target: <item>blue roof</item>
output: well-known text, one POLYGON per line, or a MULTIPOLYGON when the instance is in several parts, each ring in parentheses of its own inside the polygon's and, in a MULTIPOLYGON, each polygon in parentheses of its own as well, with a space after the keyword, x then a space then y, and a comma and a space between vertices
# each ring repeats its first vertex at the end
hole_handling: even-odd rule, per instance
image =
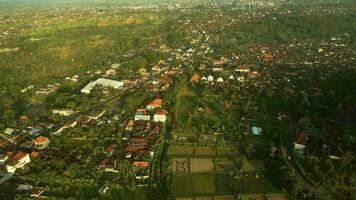
POLYGON ((30 133, 35 134, 40 132, 42 130, 39 128, 31 128, 29 131, 30 133))

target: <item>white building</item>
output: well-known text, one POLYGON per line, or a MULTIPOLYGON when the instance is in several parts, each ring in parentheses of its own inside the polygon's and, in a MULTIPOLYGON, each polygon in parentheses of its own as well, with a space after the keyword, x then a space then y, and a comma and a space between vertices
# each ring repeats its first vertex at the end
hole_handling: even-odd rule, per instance
POLYGON ((28 153, 19 152, 9 160, 11 161, 6 165, 7 171, 8 172, 13 173, 17 170, 15 169, 23 168, 26 164, 30 163, 30 157, 28 153))
POLYGON ((154 115, 154 122, 162 122, 162 123, 166 122, 167 118, 166 116, 168 112, 165 110, 158 110, 154 115))
POLYGON ((15 130, 11 128, 6 128, 6 130, 4 132, 5 134, 10 135, 15 132, 15 130))
POLYGON ((35 147, 38 149, 44 149, 48 147, 50 143, 50 141, 47 137, 43 136, 40 136, 34 140, 35 147))
POLYGON ((223 78, 219 77, 217 80, 217 83, 223 83, 224 82, 223 78))
POLYGON ((124 85, 125 84, 121 81, 109 80, 111 79, 109 79, 100 78, 95 81, 91 82, 84 87, 81 91, 81 92, 86 94, 90 94, 91 90, 97 85, 103 86, 106 87, 110 87, 116 89, 122 88, 124 85))
POLYGON ((209 75, 207 79, 210 83, 211 82, 214 81, 214 77, 211 75, 209 75))
POLYGON ((52 111, 53 114, 57 114, 63 116, 69 116, 73 114, 74 114, 76 113, 72 110, 70 109, 56 109, 52 111))

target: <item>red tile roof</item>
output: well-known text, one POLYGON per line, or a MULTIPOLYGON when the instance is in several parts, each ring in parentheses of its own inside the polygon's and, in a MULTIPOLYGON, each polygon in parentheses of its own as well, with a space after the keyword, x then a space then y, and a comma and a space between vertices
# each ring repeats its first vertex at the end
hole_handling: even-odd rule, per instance
POLYGON ((129 146, 127 147, 126 147, 125 151, 128 152, 132 152, 144 150, 147 148, 144 146, 129 146))
POLYGON ((191 82, 198 81, 200 78, 200 76, 196 74, 194 74, 191 78, 190 80, 191 82))
POLYGON ((294 142, 298 144, 305 145, 307 141, 306 136, 302 133, 298 133, 295 138, 294 142))
POLYGON ((37 143, 42 143, 46 141, 47 139, 48 141, 48 138, 44 136, 40 136, 36 138, 35 141, 37 143))
POLYGON ((36 158, 38 157, 40 153, 36 151, 32 151, 30 154, 31 157, 36 158))
POLYGON ((28 155, 28 153, 20 152, 19 152, 10 159, 17 161, 23 158, 28 155))
POLYGON ((165 115, 169 112, 166 110, 157 110, 155 114, 156 115, 165 115))
POLYGON ((132 143, 146 144, 146 140, 142 138, 131 138, 129 142, 132 143))
POLYGON ((110 153, 112 153, 118 145, 116 144, 112 144, 110 145, 105 148, 105 152, 110 153))
POLYGON ((161 106, 163 101, 162 99, 156 99, 150 103, 149 106, 156 107, 157 106, 161 106))
POLYGON ((135 167, 149 167, 150 163, 145 161, 136 161, 132 163, 132 166, 135 167))

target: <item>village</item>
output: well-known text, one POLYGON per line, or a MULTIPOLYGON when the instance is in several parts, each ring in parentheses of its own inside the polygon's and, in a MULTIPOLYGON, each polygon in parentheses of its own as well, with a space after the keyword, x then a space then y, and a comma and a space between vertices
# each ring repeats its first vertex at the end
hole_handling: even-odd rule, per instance
MULTIPOLYGON (((242 23, 253 24, 257 19, 272 25, 287 17, 300 12, 308 18, 315 13, 322 15, 331 12, 329 8, 313 7, 301 11, 287 6, 276 8, 276 4, 259 2, 253 4, 243 1, 241 9, 228 2, 229 9, 224 8, 225 4, 209 3, 205 9, 213 12, 190 13, 193 5, 180 4, 166 7, 148 6, 119 8, 130 11, 145 10, 149 12, 182 12, 177 24, 172 24, 171 30, 184 32, 184 38, 179 42, 171 44, 160 41, 140 49, 134 49, 103 63, 100 68, 86 68, 44 81, 27 82, 15 88, 17 93, 30 99, 33 104, 13 121, 0 129, 0 196, 12 198, 19 196, 37 198, 43 197, 74 198, 81 196, 88 199, 99 197, 130 199, 175 199, 180 200, 271 199, 341 199, 342 192, 335 190, 324 172, 333 169, 342 175, 334 182, 342 182, 346 185, 354 183, 347 178, 351 173, 338 166, 348 166, 352 169, 352 144, 345 142, 345 134, 340 131, 345 123, 352 128, 355 112, 351 94, 341 99, 333 84, 340 84, 335 77, 353 80, 344 74, 354 74, 355 47, 352 42, 352 32, 346 32, 326 36, 311 42, 300 38, 286 41, 278 31, 270 35, 257 35, 253 46, 245 33, 230 34, 242 23), (276 34, 281 42, 265 42, 276 34), (322 162, 327 162, 330 169, 323 169, 322 162), (336 104, 337 114, 329 109, 336 104), (234 14, 236 8, 242 13, 234 14)), ((62 18, 61 13, 68 12, 69 18, 88 19, 82 14, 58 7, 54 12, 62 18)), ((104 8, 86 10, 96 13, 95 18, 102 19, 116 10, 104 8)), ((332 10, 334 14, 345 15, 352 11, 343 7, 332 10)), ((13 27, 2 33, 0 42, 7 40, 13 27)), ((15 53, 22 48, 3 48, 1 53, 15 53)), ((241 29, 247 32, 254 28, 247 25, 241 29)), ((94 36, 96 40, 105 36, 94 36)))

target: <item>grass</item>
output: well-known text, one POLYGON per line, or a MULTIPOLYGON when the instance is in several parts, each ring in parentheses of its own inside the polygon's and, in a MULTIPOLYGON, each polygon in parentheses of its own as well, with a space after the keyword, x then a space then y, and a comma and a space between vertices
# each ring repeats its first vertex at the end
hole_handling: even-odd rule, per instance
POLYGON ((168 150, 168 156, 179 156, 183 155, 184 156, 189 155, 193 155, 194 151, 194 147, 188 145, 186 146, 171 145, 168 150))
POLYGON ((178 196, 191 196, 193 192, 192 189, 192 182, 191 177, 190 175, 182 174, 174 174, 173 177, 173 187, 174 193, 178 196))
POLYGON ((215 156, 216 154, 216 149, 217 148, 213 147, 207 146, 209 147, 197 147, 196 146, 194 155, 197 156, 202 156, 200 155, 209 156, 215 156))
POLYGON ((194 194, 214 194, 216 193, 215 182, 215 178, 214 174, 194 174, 193 176, 192 174, 192 179, 194 194))

